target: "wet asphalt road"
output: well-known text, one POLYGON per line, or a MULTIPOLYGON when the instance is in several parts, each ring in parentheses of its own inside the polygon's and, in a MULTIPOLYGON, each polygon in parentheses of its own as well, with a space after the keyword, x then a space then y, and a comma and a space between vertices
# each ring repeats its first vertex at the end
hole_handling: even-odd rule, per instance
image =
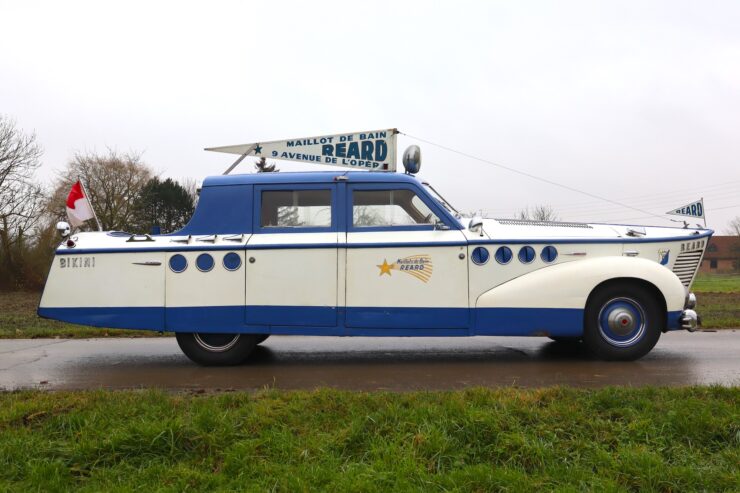
POLYGON ((152 387, 173 390, 213 391, 235 389, 253 390, 268 387, 287 389, 311 389, 324 386, 342 389, 396 391, 458 389, 473 386, 492 387, 510 385, 529 387, 568 385, 577 387, 705 384, 740 385, 740 330, 688 334, 683 332, 664 335, 650 355, 636 362, 602 362, 588 358, 579 345, 571 346, 554 343, 545 338, 495 337, 451 338, 358 338, 274 336, 258 347, 250 362, 240 367, 204 368, 191 363, 180 351, 174 338, 58 340, 50 339, 0 341, 0 389, 40 388, 45 389, 116 389, 152 387))

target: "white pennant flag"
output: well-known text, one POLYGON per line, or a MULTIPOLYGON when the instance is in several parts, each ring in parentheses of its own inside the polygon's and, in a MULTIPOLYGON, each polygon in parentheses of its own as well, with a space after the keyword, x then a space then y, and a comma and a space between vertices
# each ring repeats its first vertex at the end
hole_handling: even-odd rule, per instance
POLYGON ((673 215, 686 216, 700 218, 705 218, 704 209, 703 198, 698 201, 693 202, 684 206, 676 208, 666 212, 666 214, 673 215))
POLYGON ((301 138, 237 145, 207 148, 204 150, 237 154, 243 156, 252 156, 344 167, 375 171, 396 171, 396 141, 397 129, 379 130, 301 138))

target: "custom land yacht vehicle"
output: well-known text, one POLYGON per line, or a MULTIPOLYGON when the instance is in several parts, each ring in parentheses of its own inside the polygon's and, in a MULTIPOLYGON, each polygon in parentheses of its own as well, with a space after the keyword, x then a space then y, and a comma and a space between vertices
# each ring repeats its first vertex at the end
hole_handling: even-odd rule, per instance
POLYGON ((603 359, 633 360, 650 352, 664 331, 697 328, 696 299, 689 291, 712 230, 463 217, 432 188, 412 175, 392 172, 323 171, 215 176, 205 179, 193 217, 181 231, 163 235, 141 235, 115 231, 70 233, 68 225, 60 223, 66 239, 58 246, 38 310, 40 316, 83 325, 174 332, 185 355, 204 366, 242 363, 257 345, 271 335, 361 336, 545 336, 560 341, 579 341, 603 359))

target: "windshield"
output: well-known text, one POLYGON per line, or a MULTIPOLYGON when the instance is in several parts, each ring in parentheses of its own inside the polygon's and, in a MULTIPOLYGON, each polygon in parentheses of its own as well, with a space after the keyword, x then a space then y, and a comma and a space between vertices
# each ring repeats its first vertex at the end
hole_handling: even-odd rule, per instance
POLYGON ((461 214, 446 200, 427 182, 422 182, 422 183, 433 198, 448 211, 453 214, 458 218, 460 218, 461 214))

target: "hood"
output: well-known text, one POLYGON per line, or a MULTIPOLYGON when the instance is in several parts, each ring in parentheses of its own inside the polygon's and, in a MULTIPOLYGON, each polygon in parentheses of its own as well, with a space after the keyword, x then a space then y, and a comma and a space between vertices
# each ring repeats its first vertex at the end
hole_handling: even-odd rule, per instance
MULTIPOLYGON (((709 236, 714 232, 708 229, 690 228, 686 229, 682 228, 612 224, 567 222, 539 221, 512 219, 483 219, 483 232, 489 239, 502 240, 539 240, 622 239, 626 242, 633 240, 647 239, 656 241, 662 239, 668 240, 682 238, 691 238, 709 236)), ((461 218, 462 225, 467 226, 470 218, 461 218)))

